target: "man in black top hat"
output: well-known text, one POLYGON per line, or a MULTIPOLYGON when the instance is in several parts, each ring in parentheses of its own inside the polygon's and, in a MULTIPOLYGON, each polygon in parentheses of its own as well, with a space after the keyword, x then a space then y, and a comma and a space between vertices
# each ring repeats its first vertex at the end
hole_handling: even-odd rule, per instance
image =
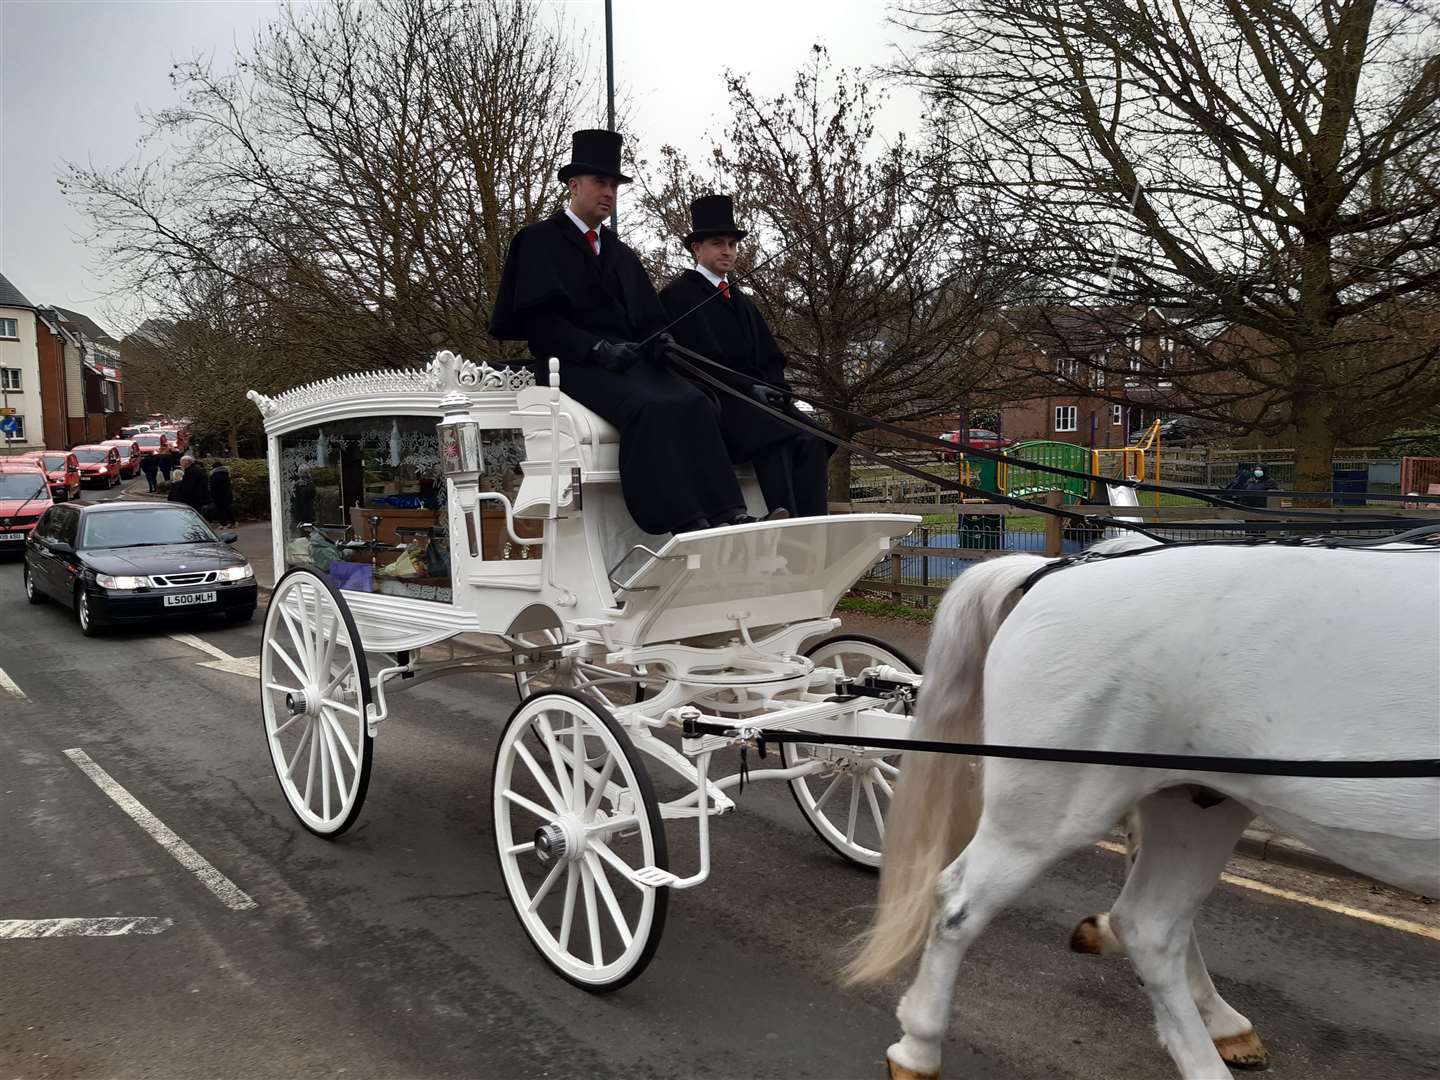
POLYGON ((558 171, 569 190, 569 207, 519 231, 510 244, 490 325, 491 334, 501 340, 524 340, 541 366, 552 356, 561 360, 561 390, 620 429, 620 478, 627 507, 639 527, 654 535, 745 522, 744 503, 720 430, 718 408, 707 394, 666 366, 660 352, 668 342, 665 311, 637 255, 603 224, 614 207, 619 185, 631 180, 620 171, 621 136, 606 130, 583 130, 573 135, 572 161, 558 171))
MULTIPOLYGON (((697 261, 694 269, 684 271, 660 293, 673 325, 676 342, 730 368, 736 374, 726 380, 751 397, 803 420, 786 395, 763 384, 790 389, 784 373, 786 359, 754 302, 729 279, 740 241, 747 233, 735 225, 732 199, 725 195, 708 195, 691 203, 691 231, 683 240, 697 261)), ((733 396, 721 393, 722 429, 732 462, 750 462, 772 517, 782 511, 803 517, 827 514, 827 476, 828 444, 733 396)))

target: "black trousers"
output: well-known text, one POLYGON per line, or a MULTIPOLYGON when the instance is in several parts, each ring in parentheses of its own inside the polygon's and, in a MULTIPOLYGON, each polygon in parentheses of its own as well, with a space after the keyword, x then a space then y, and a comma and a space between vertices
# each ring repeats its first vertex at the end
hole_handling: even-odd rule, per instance
POLYGON ((644 359, 622 374, 583 365, 562 364, 560 389, 614 425, 620 432, 620 467, 622 491, 628 511, 640 527, 651 534, 668 534, 703 519, 720 522, 744 510, 744 500, 720 431, 719 412, 713 400, 690 381, 661 366, 644 359))
POLYGON ((828 511, 828 460, 827 445, 815 436, 799 433, 755 452, 751 459, 761 491, 769 511, 785 508, 794 516, 824 516, 828 511))

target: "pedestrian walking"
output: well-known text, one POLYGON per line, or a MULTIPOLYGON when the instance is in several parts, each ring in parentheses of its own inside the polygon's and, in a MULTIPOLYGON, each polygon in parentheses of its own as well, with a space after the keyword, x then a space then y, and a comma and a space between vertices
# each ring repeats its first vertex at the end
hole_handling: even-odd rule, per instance
POLYGON ((203 467, 187 454, 180 459, 181 478, 172 484, 168 497, 169 501, 184 503, 201 513, 210 500, 208 479, 203 467))
POLYGON ((232 526, 236 523, 233 508, 233 488, 230 470, 223 461, 217 460, 211 464, 209 479, 209 491, 212 515, 212 520, 222 526, 232 526))
POLYGON ((149 492, 154 493, 157 489, 157 476, 160 466, 159 454, 147 454, 142 457, 140 468, 145 477, 149 492))

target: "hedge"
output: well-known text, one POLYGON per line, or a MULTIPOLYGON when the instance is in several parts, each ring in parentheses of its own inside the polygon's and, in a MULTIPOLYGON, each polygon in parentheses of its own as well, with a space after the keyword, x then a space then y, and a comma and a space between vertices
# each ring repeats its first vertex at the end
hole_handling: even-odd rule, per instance
MULTIPOLYGON (((201 459, 208 472, 215 464, 223 463, 230 469, 234 501, 233 505, 237 520, 268 520, 270 516, 270 500, 267 462, 263 459, 230 459, 205 457, 201 459)), ((162 479, 157 486, 157 493, 168 493, 169 484, 162 479)))

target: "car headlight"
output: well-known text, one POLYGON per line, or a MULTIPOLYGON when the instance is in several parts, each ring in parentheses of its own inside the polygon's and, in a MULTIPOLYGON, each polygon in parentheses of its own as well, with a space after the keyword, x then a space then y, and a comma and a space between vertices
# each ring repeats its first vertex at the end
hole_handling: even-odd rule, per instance
POLYGON ((238 581, 253 578, 253 569, 248 563, 241 566, 227 568, 219 571, 217 575, 217 581, 238 581))
POLYGON ((136 576, 113 576, 102 574, 96 574, 96 580, 99 585, 107 589, 124 590, 135 590, 148 586, 148 578, 136 576))

